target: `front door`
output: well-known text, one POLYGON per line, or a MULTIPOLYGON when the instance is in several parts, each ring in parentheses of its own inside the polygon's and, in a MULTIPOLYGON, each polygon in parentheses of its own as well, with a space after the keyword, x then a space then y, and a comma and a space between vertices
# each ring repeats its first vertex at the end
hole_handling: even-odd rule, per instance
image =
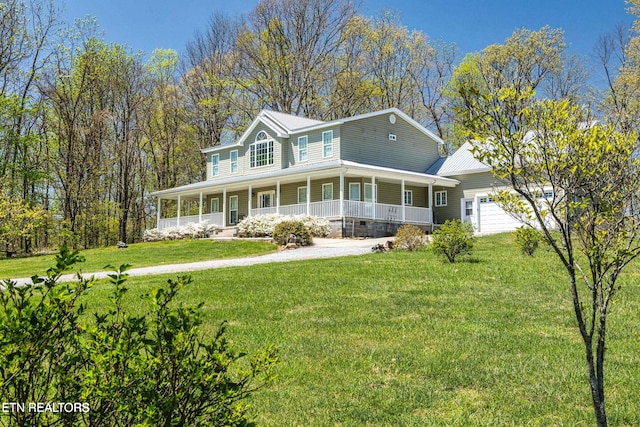
POLYGON ((377 186, 373 184, 369 183, 364 183, 364 195, 365 209, 364 216, 367 218, 374 218, 374 204, 376 201, 376 190, 377 186))
POLYGON ((474 204, 474 198, 466 198, 461 200, 461 217, 463 222, 470 222, 475 228, 476 224, 475 225, 474 204))
POLYGON ((275 206, 274 199, 275 201, 275 192, 273 191, 269 191, 267 192, 262 192, 258 193, 258 207, 261 208, 269 208, 275 206))
POLYGON ((229 201, 229 224, 236 224, 238 221, 238 197, 237 195, 235 196, 230 196, 229 201))

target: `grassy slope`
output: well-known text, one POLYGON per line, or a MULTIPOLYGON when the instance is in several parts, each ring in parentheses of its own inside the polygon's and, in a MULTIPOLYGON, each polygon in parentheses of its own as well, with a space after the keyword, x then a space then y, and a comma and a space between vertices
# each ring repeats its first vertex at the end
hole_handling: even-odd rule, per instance
MULTIPOLYGON (((124 264, 130 264, 136 267, 192 262, 204 260, 248 256, 262 254, 275 250, 275 245, 267 242, 239 241, 215 241, 206 239, 204 240, 190 240, 155 242, 132 244, 126 249, 119 249, 114 246, 81 251, 87 260, 79 267, 85 272, 92 272, 103 271, 107 264, 118 266, 124 264)), ((0 279, 24 277, 30 277, 35 274, 44 274, 48 268, 55 264, 55 255, 37 255, 39 256, 0 259, 0 279)))
MULTIPOLYGON (((203 300, 208 321, 207 333, 211 333, 220 320, 230 319, 229 335, 240 348, 253 350, 267 343, 275 343, 280 349, 282 360, 276 385, 253 396, 251 402, 258 425, 275 426, 431 426, 592 426, 593 420, 582 350, 563 273, 552 253, 539 252, 532 259, 515 251, 507 234, 479 239, 472 257, 451 265, 427 253, 393 253, 216 270, 194 273, 194 285, 182 292, 181 301, 194 304, 203 300)), ((610 425, 640 425, 640 346, 637 328, 640 321, 637 265, 632 265, 623 279, 623 289, 612 308, 606 371, 610 425)), ((166 277, 130 279, 132 293, 145 292, 164 281, 166 277)), ((108 286, 94 287, 91 298, 98 302, 106 301, 108 286)), ((132 304, 138 305, 140 299, 131 295, 132 304)))

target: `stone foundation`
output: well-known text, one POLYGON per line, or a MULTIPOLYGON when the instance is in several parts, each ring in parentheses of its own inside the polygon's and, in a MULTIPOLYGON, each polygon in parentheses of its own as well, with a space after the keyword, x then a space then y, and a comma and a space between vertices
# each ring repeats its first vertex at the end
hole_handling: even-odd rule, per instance
MULTIPOLYGON (((338 237, 349 238, 365 238, 363 237, 374 238, 387 237, 394 236, 402 223, 384 221, 355 219, 347 217, 344 221, 340 220, 334 220, 330 221, 331 231, 329 237, 340 238, 338 237)), ((419 228, 423 230, 427 234, 432 234, 433 226, 429 224, 414 224, 419 228)))

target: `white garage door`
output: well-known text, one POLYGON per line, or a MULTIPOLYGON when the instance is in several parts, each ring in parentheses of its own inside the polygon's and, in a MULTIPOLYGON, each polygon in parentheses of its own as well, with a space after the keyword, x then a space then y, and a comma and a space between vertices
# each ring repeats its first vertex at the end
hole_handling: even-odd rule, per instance
POLYGON ((475 224, 476 232, 482 234, 487 234, 511 231, 523 225, 523 224, 509 215, 499 206, 494 202, 486 198, 479 198, 480 203, 478 207, 479 211, 478 220, 479 224, 475 224))

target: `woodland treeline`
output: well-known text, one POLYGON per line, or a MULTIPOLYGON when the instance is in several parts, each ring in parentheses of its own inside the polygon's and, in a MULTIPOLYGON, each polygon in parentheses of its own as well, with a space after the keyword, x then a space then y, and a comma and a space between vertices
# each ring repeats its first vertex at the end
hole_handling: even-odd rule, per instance
POLYGON ((424 32, 408 30, 395 13, 381 10, 375 18, 361 15, 356 5, 347 0, 263 0, 246 16, 229 16, 221 12, 212 14, 207 28, 196 30, 182 53, 159 49, 147 55, 104 39, 95 20, 83 19, 71 24, 62 22, 53 0, 0 0, 0 239, 10 253, 66 245, 83 248, 140 240, 143 229, 154 226, 156 203, 147 195, 156 190, 203 180, 205 172, 199 149, 237 138, 263 108, 327 121, 391 107, 399 108, 455 146, 467 137, 459 124, 465 119, 455 114, 473 94, 464 94, 464 78, 484 78, 478 67, 508 61, 536 72, 519 74, 536 77, 521 83, 553 99, 565 98, 591 106, 594 114, 606 115, 635 128, 635 78, 634 33, 619 27, 601 38, 590 61, 568 53, 561 29, 516 30, 510 40, 461 59, 453 43, 430 39, 424 32), (605 83, 591 88, 594 62, 605 83))

